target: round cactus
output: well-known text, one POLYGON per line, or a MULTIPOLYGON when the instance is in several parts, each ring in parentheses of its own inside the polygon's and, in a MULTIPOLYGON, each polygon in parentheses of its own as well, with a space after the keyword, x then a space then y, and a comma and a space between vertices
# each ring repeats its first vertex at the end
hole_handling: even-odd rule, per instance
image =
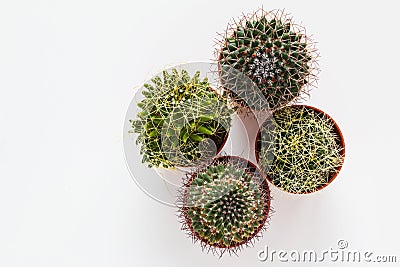
MULTIPOLYGON (((268 103, 268 107, 260 107, 273 110, 287 104, 300 96, 302 92, 306 92, 315 79, 318 71, 316 61, 317 56, 315 45, 301 26, 294 24, 292 19, 282 11, 273 11, 267 12, 262 9, 252 14, 243 17, 229 25, 218 46, 217 55, 222 78, 224 75, 224 67, 231 67, 249 77, 262 92, 268 103)), ((248 98, 261 97, 251 93, 248 88, 235 88, 234 92, 230 93, 231 97, 241 106, 247 106, 248 98)))
POLYGON ((189 233, 195 241, 200 241, 203 249, 210 250, 222 256, 224 252, 234 253, 242 247, 247 246, 260 236, 262 231, 265 227, 270 211, 270 192, 266 181, 260 171, 252 164, 246 160, 236 157, 227 156, 214 159, 211 164, 201 168, 188 175, 181 192, 180 215, 183 225, 183 229, 189 233))
POLYGON ((344 160, 344 144, 340 130, 335 122, 327 115, 323 112, 312 107, 300 105, 295 105, 282 108, 275 111, 270 119, 266 121, 261 128, 257 140, 257 145, 256 149, 260 168, 265 172, 269 180, 277 187, 287 192, 299 194, 310 193, 321 189, 331 182, 340 170, 344 160))
POLYGON ((180 71, 173 69, 169 72, 164 70, 162 77, 156 76, 151 79, 152 83, 143 85, 147 90, 141 91, 145 98, 136 105, 143 110, 138 113, 138 119, 131 121, 134 131, 139 134, 136 142, 141 145, 141 152, 143 156, 143 162, 147 162, 149 166, 161 167, 190 166, 214 156, 223 145, 230 127, 232 110, 228 108, 226 98, 210 88, 207 78, 200 80, 200 72, 196 72, 192 78, 185 69, 180 71))

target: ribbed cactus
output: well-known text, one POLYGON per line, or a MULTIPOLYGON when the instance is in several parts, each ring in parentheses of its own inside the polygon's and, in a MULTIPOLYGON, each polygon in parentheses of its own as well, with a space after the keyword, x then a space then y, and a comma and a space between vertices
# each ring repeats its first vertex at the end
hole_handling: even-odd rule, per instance
MULTIPOLYGON (((316 62, 317 55, 314 43, 305 33, 305 31, 301 26, 294 24, 293 20, 281 11, 275 11, 267 12, 262 9, 252 14, 233 21, 229 26, 218 46, 217 55, 223 80, 230 67, 235 69, 247 76, 257 85, 266 99, 269 107, 259 107, 263 109, 275 109, 287 104, 300 96, 301 92, 306 92, 308 88, 313 82, 317 73, 316 62)), ((250 88, 237 86, 231 92, 231 97, 242 106, 248 106, 247 102, 257 102, 258 95, 253 95, 250 88)), ((226 87, 233 87, 225 78, 226 87)))
POLYGON ((271 182, 276 186, 287 192, 299 194, 310 193, 319 190, 328 184, 339 171, 344 161, 344 143, 339 129, 334 121, 327 115, 323 112, 311 107, 299 105, 285 107, 275 111, 271 119, 267 120, 265 124, 261 127, 257 141, 258 163, 261 169, 264 170, 271 182))
POLYGON ((138 115, 138 119, 130 121, 135 132, 139 134, 136 144, 141 144, 141 152, 143 156, 143 162, 147 162, 149 166, 162 167, 189 166, 205 160, 214 155, 223 144, 227 136, 231 121, 232 110, 228 108, 226 99, 211 88, 207 78, 200 80, 200 72, 196 72, 192 78, 185 69, 180 72, 173 68, 170 72, 164 70, 162 77, 158 76, 151 79, 151 83, 143 85, 147 89, 141 92, 146 98, 137 104, 142 110, 138 115))
POLYGON ((270 194, 268 186, 262 174, 253 164, 241 158, 224 156, 217 158, 209 165, 201 168, 189 175, 181 191, 180 215, 184 229, 192 236, 195 241, 200 241, 202 247, 221 255, 225 252, 235 252, 243 246, 251 244, 261 233, 265 226, 270 210, 270 194))

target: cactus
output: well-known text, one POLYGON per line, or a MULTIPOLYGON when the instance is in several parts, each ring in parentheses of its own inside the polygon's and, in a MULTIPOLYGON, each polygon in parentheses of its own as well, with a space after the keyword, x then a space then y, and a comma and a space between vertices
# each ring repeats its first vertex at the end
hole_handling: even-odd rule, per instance
MULTIPOLYGON (((222 39, 218 44, 217 55, 222 79, 226 76, 227 68, 233 68, 250 78, 261 91, 267 102, 269 107, 260 107, 260 109, 270 109, 274 110, 287 104, 301 97, 301 92, 306 92, 316 79, 318 71, 316 61, 318 56, 313 42, 305 33, 305 29, 294 23, 290 17, 280 10, 267 12, 262 9, 248 16, 244 16, 237 21, 233 21, 228 27, 222 39)), ((233 99, 241 106, 247 106, 247 101, 254 102, 259 96, 251 94, 252 88, 240 87, 228 91, 233 99)), ((229 85, 229 81, 225 81, 229 88, 234 85, 229 85)))
POLYGON ((180 192, 180 216, 183 230, 187 231, 194 241, 199 241, 203 249, 210 250, 222 256, 223 252, 235 253, 243 247, 252 244, 261 234, 265 227, 270 211, 270 192, 266 181, 260 171, 251 163, 241 158, 229 156, 215 158, 209 165, 202 167, 188 175, 180 192))
POLYGON ((185 69, 180 71, 173 69, 169 72, 164 70, 162 76, 155 76, 150 83, 143 85, 147 90, 141 91, 145 98, 136 105, 142 110, 138 114, 138 119, 131 121, 134 132, 139 134, 136 141, 141 147, 142 161, 147 162, 149 167, 160 167, 189 166, 197 161, 201 161, 214 155, 223 144, 227 136, 231 121, 232 110, 228 108, 225 97, 211 89, 207 78, 200 80, 200 72, 196 72, 192 78, 185 69))
POLYGON ((269 179, 274 185, 283 190, 292 193, 301 194, 314 192, 324 187, 331 182, 339 171, 344 161, 344 143, 339 129, 335 122, 327 115, 323 112, 311 107, 300 105, 295 105, 282 108, 274 112, 272 118, 266 121, 261 128, 257 140, 258 163, 261 169, 265 172, 269 179))

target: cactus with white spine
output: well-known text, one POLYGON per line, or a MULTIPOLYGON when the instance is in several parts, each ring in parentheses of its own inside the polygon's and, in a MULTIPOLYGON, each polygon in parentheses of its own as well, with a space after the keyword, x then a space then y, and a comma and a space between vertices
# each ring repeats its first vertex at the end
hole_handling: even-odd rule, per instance
POLYGON ((155 76, 150 83, 143 85, 147 89, 141 92, 146 98, 137 104, 142 110, 138 115, 138 119, 131 121, 134 131, 138 133, 137 144, 141 144, 142 161, 147 162, 149 166, 162 167, 189 166, 197 160, 204 160, 212 156, 224 143, 230 127, 232 110, 228 108, 226 98, 211 88, 207 78, 200 80, 200 72, 196 72, 192 78, 185 69, 180 71, 173 69, 169 72, 164 70, 162 76, 155 76))
POLYGON ((261 173, 254 165, 243 159, 235 157, 226 156, 217 158, 209 165, 202 167, 190 174, 181 191, 180 202, 180 215, 184 228, 195 241, 199 241, 203 249, 210 250, 222 256, 223 252, 235 253, 243 247, 252 244, 261 234, 265 227, 270 211, 270 192, 266 181, 261 173))
MULTIPOLYGON (((221 75, 224 79, 224 67, 234 68, 251 79, 262 92, 268 103, 268 107, 258 107, 262 109, 275 109, 283 106, 301 97, 302 92, 306 93, 315 80, 318 72, 316 61, 317 55, 314 42, 305 34, 305 29, 294 23, 290 17, 280 10, 267 12, 262 9, 254 13, 233 21, 228 27, 219 44, 216 52, 220 66, 221 75)), ((241 106, 246 106, 247 98, 251 102, 255 102, 254 97, 259 98, 260 96, 252 95, 252 89, 243 87, 230 92, 231 97, 241 106)))
POLYGON ((321 111, 311 107, 300 105, 295 105, 282 108, 275 111, 272 116, 261 128, 257 140, 258 165, 266 174, 268 178, 274 185, 283 190, 291 193, 300 194, 311 193, 321 189, 330 183, 340 170, 344 160, 344 142, 340 130, 334 121, 327 115, 321 111))

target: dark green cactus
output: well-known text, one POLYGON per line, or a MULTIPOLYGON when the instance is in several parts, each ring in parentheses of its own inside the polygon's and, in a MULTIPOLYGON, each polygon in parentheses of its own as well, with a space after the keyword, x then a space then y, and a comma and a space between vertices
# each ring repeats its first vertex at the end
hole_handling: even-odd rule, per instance
MULTIPOLYGON (((245 16, 229 25, 228 29, 220 42, 217 54, 220 66, 233 68, 247 76, 257 85, 266 99, 269 107, 259 107, 266 109, 275 109, 285 105, 297 98, 312 84, 318 71, 316 67, 316 60, 317 56, 314 44, 309 37, 307 37, 303 28, 293 23, 292 19, 279 10, 268 12, 261 10, 249 16, 245 16)), ((248 88, 235 88, 235 92, 231 92, 231 97, 242 106, 247 106, 247 101, 254 102, 254 97, 261 97, 252 95, 248 88)))
POLYGON ((257 147, 258 163, 260 167, 266 174, 272 183, 283 190, 292 193, 301 194, 314 192, 326 186, 340 170, 344 160, 344 143, 339 129, 335 122, 327 115, 321 111, 311 107, 300 105, 295 105, 282 108, 275 111, 271 119, 267 120, 261 129, 257 139, 257 147))
POLYGON ((189 166, 197 160, 204 160, 214 155, 223 144, 227 136, 231 121, 230 117, 232 110, 228 108, 225 97, 220 95, 215 91, 211 89, 207 77, 200 81, 200 71, 191 78, 186 70, 179 72, 173 68, 171 72, 163 71, 163 75, 154 77, 149 84, 143 85, 147 89, 141 92, 146 98, 137 104, 142 110, 138 115, 138 119, 131 122, 135 132, 139 134, 136 144, 141 144, 141 152, 143 156, 143 162, 147 162, 149 166, 162 167, 189 166))
POLYGON ((203 248, 209 249, 221 255, 225 252, 235 252, 242 247, 251 244, 261 233, 265 226, 270 210, 270 192, 263 175, 255 166, 246 160, 240 158, 227 156, 215 159, 210 165, 201 168, 189 175, 181 191, 180 214, 184 228, 195 240, 199 240, 203 248))

